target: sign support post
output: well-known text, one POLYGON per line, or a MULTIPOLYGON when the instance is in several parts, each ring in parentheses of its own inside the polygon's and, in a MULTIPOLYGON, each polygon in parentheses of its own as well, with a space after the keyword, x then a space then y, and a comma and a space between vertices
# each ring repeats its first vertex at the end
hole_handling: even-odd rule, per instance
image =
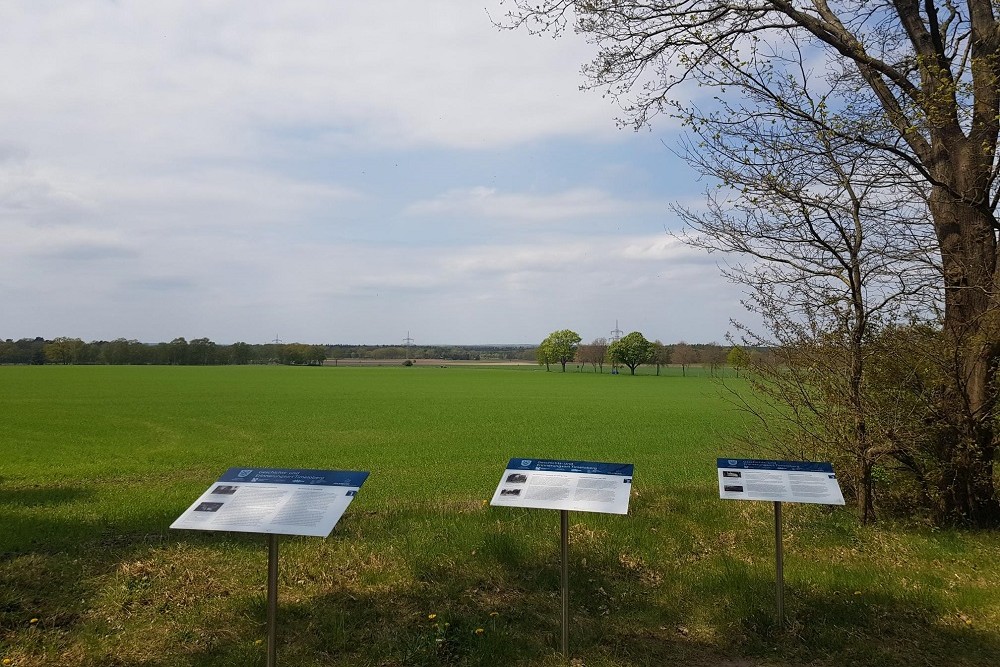
POLYGON ((496 506, 560 510, 561 566, 560 570, 561 604, 561 651, 565 660, 569 661, 569 637, 570 625, 569 602, 569 510, 627 515, 634 466, 630 464, 540 459, 525 459, 511 458, 490 503, 496 506))
POLYGON ((278 535, 291 535, 327 537, 341 518, 369 475, 368 471, 250 468, 230 468, 199 497, 170 527, 176 529, 243 532, 267 535, 268 557, 267 592, 267 629, 266 666, 276 666, 276 637, 278 594, 278 535))
POLYGON ((779 627, 784 626, 784 592, 783 559, 782 520, 782 505, 781 501, 774 501, 776 565, 776 600, 777 620, 779 627))
POLYGON ((267 667, 276 667, 276 634, 277 612, 278 578, 278 549, 277 534, 268 534, 268 571, 267 594, 267 667))
POLYGON ((569 583, 568 554, 568 541, 569 529, 568 510, 560 510, 561 522, 561 576, 562 598, 562 628, 561 645, 564 658, 568 660, 569 656, 569 583))
POLYGON ((772 501, 774 508, 774 524, 776 579, 775 595, 777 625, 782 628, 785 624, 784 601, 784 577, 782 523, 782 502, 790 502, 832 505, 844 505, 845 501, 832 466, 829 462, 787 461, 717 458, 718 480, 720 499, 727 500, 772 501))

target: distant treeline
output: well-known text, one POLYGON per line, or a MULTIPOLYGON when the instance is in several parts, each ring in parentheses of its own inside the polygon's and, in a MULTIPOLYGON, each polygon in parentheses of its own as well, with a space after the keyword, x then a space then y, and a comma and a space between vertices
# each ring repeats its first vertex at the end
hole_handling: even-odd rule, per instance
POLYGON ((436 359, 474 361, 485 361, 534 360, 536 345, 496 345, 462 346, 435 345, 427 346, 409 346, 345 345, 330 345, 326 347, 328 359, 436 359))
POLYGON ((110 341, 85 342, 81 339, 61 337, 50 340, 38 337, 0 341, 0 364, 98 364, 121 365, 224 365, 269 364, 318 365, 329 359, 399 359, 500 360, 534 359, 534 346, 410 346, 344 345, 319 345, 296 343, 277 343, 253 344, 242 342, 219 344, 205 338, 191 339, 177 338, 169 342, 147 343, 121 338, 110 341))

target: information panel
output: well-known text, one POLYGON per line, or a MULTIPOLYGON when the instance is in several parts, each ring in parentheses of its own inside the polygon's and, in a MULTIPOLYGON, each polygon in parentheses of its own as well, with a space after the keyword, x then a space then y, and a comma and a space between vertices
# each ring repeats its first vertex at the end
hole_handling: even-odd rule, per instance
POLYGON ((491 505, 500 506, 580 511, 619 514, 627 514, 633 475, 633 464, 628 464, 515 458, 510 460, 491 501, 491 505))
POLYGON ((718 458, 717 463, 720 499, 753 500, 840 505, 846 504, 831 463, 822 462, 780 461, 753 459, 728 459, 718 458))
POLYGON ((169 528, 327 537, 338 522, 368 476, 370 472, 351 471, 240 468, 230 468, 186 511, 169 528))

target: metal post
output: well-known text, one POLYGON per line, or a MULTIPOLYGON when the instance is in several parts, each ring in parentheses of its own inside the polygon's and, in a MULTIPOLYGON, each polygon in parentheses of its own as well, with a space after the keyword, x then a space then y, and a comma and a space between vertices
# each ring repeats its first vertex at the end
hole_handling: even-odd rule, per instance
POLYGON ((277 534, 268 534, 268 574, 267 597, 267 667, 276 667, 276 633, 278 578, 278 549, 277 534))
POLYGON ((562 599, 562 636, 561 641, 563 657, 568 660, 569 656, 569 583, 568 550, 569 523, 567 510, 561 510, 561 577, 562 599))
POLYGON ((784 589, 783 566, 782 522, 782 503, 779 501, 774 501, 775 528, 776 578, 776 599, 777 619, 779 628, 783 626, 784 622, 784 610, 783 595, 784 589))

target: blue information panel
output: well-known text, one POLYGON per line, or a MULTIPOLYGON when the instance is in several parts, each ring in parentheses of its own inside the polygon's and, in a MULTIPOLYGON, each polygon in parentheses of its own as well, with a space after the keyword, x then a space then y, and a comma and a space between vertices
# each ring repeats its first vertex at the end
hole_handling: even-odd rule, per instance
POLYGON ((262 483, 267 484, 277 483, 284 484, 330 486, 360 487, 368 476, 370 472, 358 471, 290 469, 254 468, 230 468, 219 478, 218 482, 262 483))
POLYGON ((491 501, 491 505, 500 506, 582 511, 621 514, 627 514, 633 475, 633 464, 521 458, 511 458, 491 501))
POLYGON ((738 500, 756 500, 841 505, 845 503, 836 475, 831 464, 827 462, 783 461, 755 459, 738 459, 718 458, 717 465, 720 498, 738 500))
POLYGON ((370 473, 362 471, 255 468, 230 468, 169 527, 179 529, 246 532, 327 537, 340 519, 370 473))

